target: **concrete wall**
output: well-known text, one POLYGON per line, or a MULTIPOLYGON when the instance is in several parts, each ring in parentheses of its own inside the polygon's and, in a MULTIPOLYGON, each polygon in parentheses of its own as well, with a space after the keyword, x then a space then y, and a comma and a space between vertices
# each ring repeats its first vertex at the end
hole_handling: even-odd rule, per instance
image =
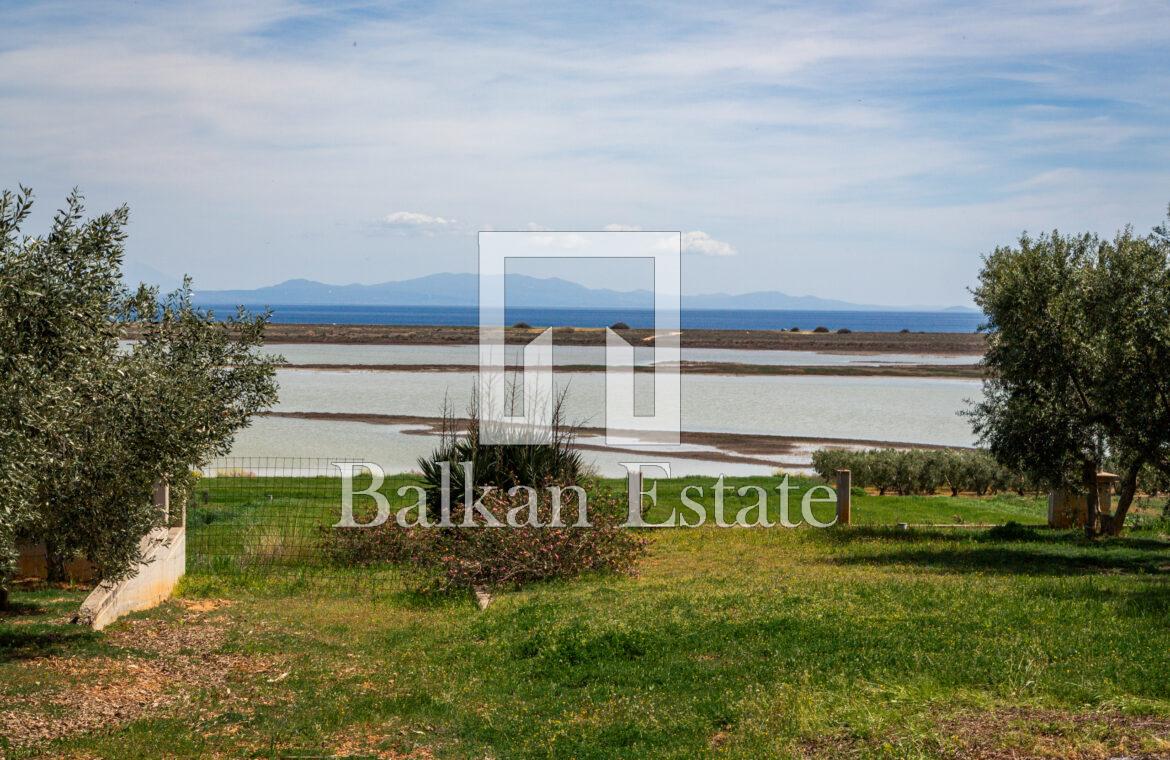
MULTIPOLYGON (((1048 525, 1053 528, 1064 529, 1084 527, 1087 521, 1088 507, 1086 495, 1058 489, 1049 493, 1048 502, 1048 525)), ((1099 476, 1097 485, 1098 497, 1098 513, 1112 514, 1112 480, 1099 476)))
POLYGON ((97 586, 82 605, 73 622, 89 625, 97 631, 125 614, 156 606, 169 597, 178 581, 185 574, 186 556, 185 548, 186 527, 156 529, 141 540, 145 560, 138 565, 132 576, 116 584, 104 582, 97 586))
MULTIPOLYGON (((17 545, 18 559, 16 578, 24 578, 45 579, 47 575, 47 554, 45 544, 21 544, 17 545)), ((92 581, 95 577, 94 567, 89 561, 83 558, 74 558, 65 563, 65 572, 68 579, 72 582, 80 583, 92 581)))

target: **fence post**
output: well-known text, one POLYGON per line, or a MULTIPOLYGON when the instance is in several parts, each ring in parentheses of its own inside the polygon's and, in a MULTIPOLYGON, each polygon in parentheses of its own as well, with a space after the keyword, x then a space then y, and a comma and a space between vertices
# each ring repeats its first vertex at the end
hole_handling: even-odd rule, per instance
POLYGON ((847 469, 840 469, 836 471, 837 479, 836 489, 837 499, 837 524, 848 526, 851 522, 851 471, 847 469))
POLYGON ((169 486, 163 479, 155 482, 153 490, 153 500, 154 506, 160 509, 164 516, 164 524, 169 525, 170 516, 169 513, 170 501, 169 486))

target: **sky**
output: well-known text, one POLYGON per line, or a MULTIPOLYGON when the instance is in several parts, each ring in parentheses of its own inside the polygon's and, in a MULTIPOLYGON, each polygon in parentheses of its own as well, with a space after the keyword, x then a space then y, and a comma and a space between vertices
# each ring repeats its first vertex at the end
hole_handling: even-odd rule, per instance
MULTIPOLYGON (((396 280, 442 271, 476 271, 478 230, 676 229, 684 234, 683 288, 692 293, 775 290, 877 304, 968 304, 982 255, 1028 230, 1113 232, 1129 222, 1143 232, 1165 218, 1170 191, 1170 3, 1103 0, 969 3, 796 2, 764 5, 697 3, 318 3, 263 0, 161 4, 0 2, 0 186, 31 185, 40 203, 31 232, 41 232, 71 186, 80 187, 95 213, 126 202, 132 210, 127 255, 132 266, 194 276, 197 289, 250 288, 298 277, 338 283, 396 280)), ((546 269, 588 285, 632 289, 651 285, 627 271, 582 263, 571 271, 546 269)))

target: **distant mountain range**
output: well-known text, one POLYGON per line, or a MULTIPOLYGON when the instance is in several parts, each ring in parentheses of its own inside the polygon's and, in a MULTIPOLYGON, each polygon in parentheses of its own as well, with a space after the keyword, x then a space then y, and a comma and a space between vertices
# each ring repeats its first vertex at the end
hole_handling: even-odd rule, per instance
MULTIPOLYGON (((303 279, 293 279, 275 285, 248 290, 209 290, 196 292, 195 302, 208 305, 289 305, 438 306, 469 306, 477 304, 479 279, 475 274, 442 273, 406 280, 367 285, 360 284, 334 285, 303 279)), ((653 308, 653 293, 647 290, 622 291, 590 288, 559 278, 538 278, 521 275, 506 275, 508 307, 533 308, 653 308)), ((776 291, 762 291, 735 295, 721 294, 683 295, 683 307, 687 309, 854 311, 976 311, 966 307, 868 305, 811 296, 795 296, 776 291)))

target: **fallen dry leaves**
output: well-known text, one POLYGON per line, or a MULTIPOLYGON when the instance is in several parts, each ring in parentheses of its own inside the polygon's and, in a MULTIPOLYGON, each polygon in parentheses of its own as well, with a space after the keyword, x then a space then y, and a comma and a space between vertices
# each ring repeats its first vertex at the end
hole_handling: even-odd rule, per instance
POLYGON ((251 675, 264 677, 278 672, 274 660, 219 652, 227 638, 227 622, 213 613, 229 604, 212 600, 180 601, 173 603, 183 612, 175 619, 146 618, 126 621, 109 630, 105 642, 122 651, 116 656, 48 656, 29 661, 27 667, 43 671, 50 686, 0 711, 0 732, 14 747, 29 747, 65 737, 126 723, 148 713, 163 716, 180 704, 188 704, 197 690, 219 691, 230 703, 231 691, 227 684, 230 678, 251 675))
POLYGON ((968 714, 946 722, 946 730, 957 738, 956 757, 974 760, 1017 760, 1021 758, 1060 758, 1064 760, 1095 760, 1163 758, 1170 756, 1170 719, 1129 715, 1113 711, 1073 712, 1049 709, 1018 707, 968 714))

